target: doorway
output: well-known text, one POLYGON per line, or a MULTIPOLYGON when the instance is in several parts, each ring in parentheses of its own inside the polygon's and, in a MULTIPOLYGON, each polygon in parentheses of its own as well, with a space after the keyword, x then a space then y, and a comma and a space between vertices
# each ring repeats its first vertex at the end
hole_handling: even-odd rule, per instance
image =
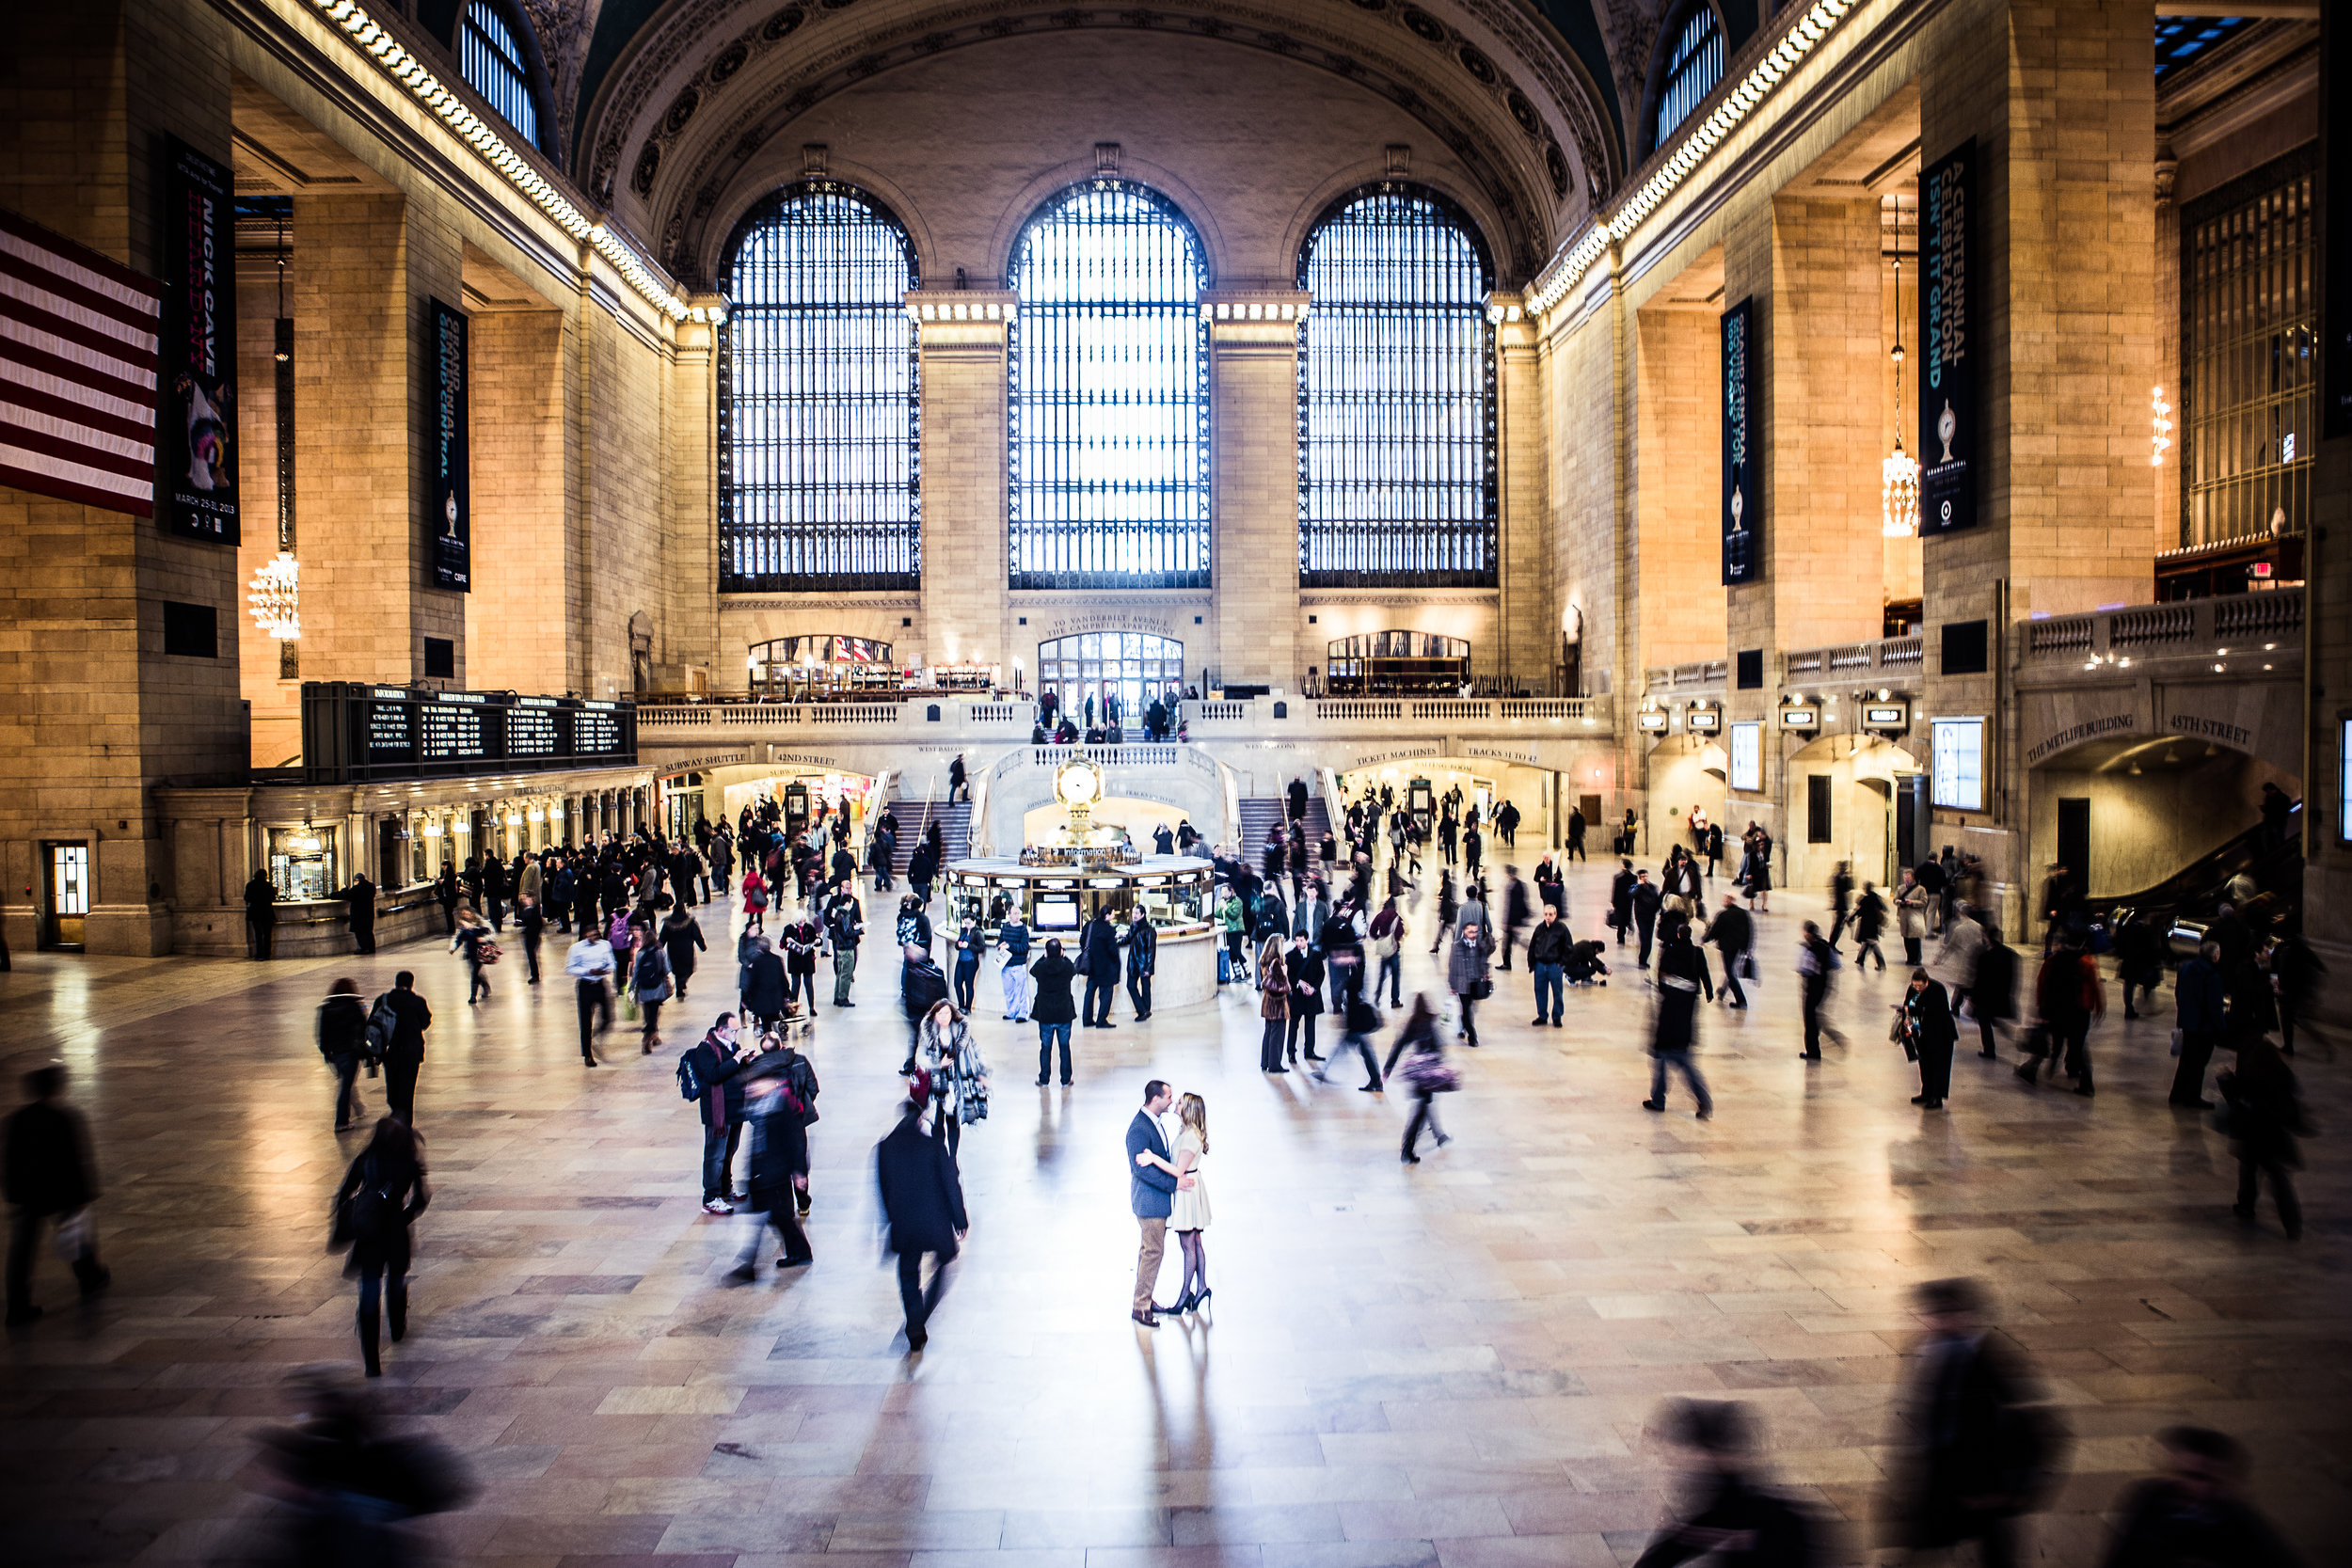
POLYGON ((1929 857, 1931 830, 1926 775, 1918 773, 1899 773, 1895 780, 1895 851, 1898 858, 1897 870, 1916 866, 1929 857))
POLYGON ((79 950, 84 947, 90 897, 90 858, 87 841, 56 841, 43 845, 44 884, 40 946, 46 948, 79 950))
POLYGON ((2090 801, 2089 798, 2062 798, 2057 802, 2057 856, 2058 863, 2066 868, 2069 879, 2075 889, 2086 892, 2090 888, 2090 801))

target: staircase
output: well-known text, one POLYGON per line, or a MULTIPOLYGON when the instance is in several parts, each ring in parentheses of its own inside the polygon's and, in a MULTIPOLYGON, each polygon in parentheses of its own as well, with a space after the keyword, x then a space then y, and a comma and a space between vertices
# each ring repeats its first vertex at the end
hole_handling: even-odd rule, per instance
MULTIPOLYGON (((1285 824, 1287 800, 1277 798, 1243 798, 1238 804, 1243 841, 1243 861, 1254 870, 1260 867, 1264 846, 1274 830, 1285 824)), ((1309 841, 1311 861, 1323 834, 1331 827, 1325 802, 1318 797, 1310 797, 1303 824, 1309 841)))
POLYGON ((901 798, 890 803, 899 820, 901 835, 895 850, 893 877, 903 882, 914 853, 932 821, 940 822, 944 839, 946 863, 968 857, 971 803, 914 800, 901 798))

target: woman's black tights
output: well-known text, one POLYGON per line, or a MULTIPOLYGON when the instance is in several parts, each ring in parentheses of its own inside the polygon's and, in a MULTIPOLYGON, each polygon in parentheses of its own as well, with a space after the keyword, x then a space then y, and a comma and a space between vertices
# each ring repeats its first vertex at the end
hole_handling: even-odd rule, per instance
POLYGON ((1204 1233, 1200 1230, 1182 1230, 1177 1232, 1183 1261, 1183 1273, 1181 1299, 1195 1297, 1208 1289, 1205 1269, 1204 1233))
POLYGON ((360 1272, 358 1325, 367 1376, 380 1375, 379 1300, 388 1296, 390 1338, 397 1344, 405 1336, 408 1281, 404 1274, 390 1273, 388 1291, 385 1266, 380 1263, 370 1266, 363 1265, 360 1272))

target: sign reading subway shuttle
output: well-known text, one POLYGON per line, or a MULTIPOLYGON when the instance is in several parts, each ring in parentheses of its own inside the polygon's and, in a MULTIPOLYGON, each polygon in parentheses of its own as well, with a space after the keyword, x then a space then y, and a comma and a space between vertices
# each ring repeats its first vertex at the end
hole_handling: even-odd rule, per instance
POLYGON ((1744 299, 1722 315, 1723 416, 1722 426, 1722 580, 1724 586, 1756 581, 1760 574, 1760 534, 1763 518, 1753 424, 1755 377, 1752 299, 1744 299))
POLYGON ((428 299, 428 360, 431 377, 430 419, 433 476, 430 501, 434 531, 433 566, 435 586, 463 592, 469 591, 470 522, 469 479, 468 316, 438 300, 428 299))
POLYGON ((234 546, 241 541, 236 467, 233 173, 230 169, 168 135, 164 137, 163 313, 158 371, 157 520, 166 533, 234 546))
POLYGON ((1973 460, 1978 450, 1976 385, 1970 346, 1974 140, 1970 139, 1923 172, 1919 183, 1919 341, 1924 355, 1919 378, 1922 441, 1918 531, 1924 537, 1971 527, 1977 522, 1973 460))

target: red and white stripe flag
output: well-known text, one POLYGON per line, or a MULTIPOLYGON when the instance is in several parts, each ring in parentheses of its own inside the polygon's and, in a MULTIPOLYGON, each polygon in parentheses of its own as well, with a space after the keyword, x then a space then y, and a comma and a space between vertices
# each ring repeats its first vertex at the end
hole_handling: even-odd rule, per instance
POLYGON ((143 516, 151 515, 153 504, 160 288, 155 282, 12 213, 0 208, 0 483, 143 516))

